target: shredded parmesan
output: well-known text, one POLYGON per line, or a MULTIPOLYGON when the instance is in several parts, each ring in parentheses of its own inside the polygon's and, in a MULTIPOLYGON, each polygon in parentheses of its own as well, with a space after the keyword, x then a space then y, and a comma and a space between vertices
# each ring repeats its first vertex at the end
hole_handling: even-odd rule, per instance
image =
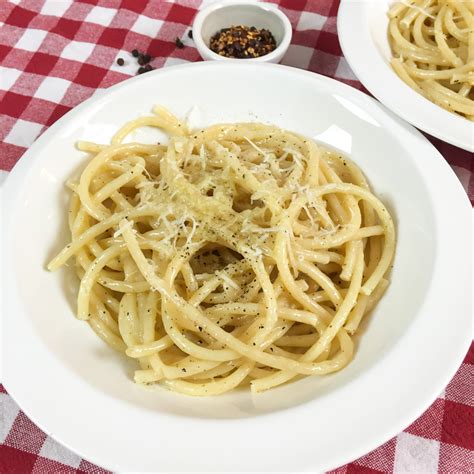
POLYGON ((409 8, 413 9, 417 11, 434 20, 436 19, 436 17, 432 15, 427 11, 419 6, 413 3, 413 0, 411 2, 408 0, 401 0, 401 3, 409 8))
MULTIPOLYGON (((123 227, 127 228, 131 228, 136 234, 137 231, 133 228, 133 224, 134 224, 132 220, 127 220, 126 225, 125 223, 123 227)), ((119 228, 114 232, 113 237, 115 239, 123 234, 123 229, 119 228)))

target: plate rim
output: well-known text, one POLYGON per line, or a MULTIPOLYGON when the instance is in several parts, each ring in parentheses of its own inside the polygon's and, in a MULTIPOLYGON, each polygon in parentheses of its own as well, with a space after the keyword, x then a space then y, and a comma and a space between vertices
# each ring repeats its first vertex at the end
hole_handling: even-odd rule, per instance
MULTIPOLYGON (((474 122, 470 122, 462 117, 450 112, 435 104, 419 94, 403 82, 383 59, 373 42, 369 24, 370 6, 379 2, 375 0, 341 0, 337 16, 337 27, 339 41, 344 57, 357 78, 369 92, 375 96, 381 103, 407 122, 432 136, 452 145, 470 152, 474 152, 474 122), (353 28, 357 24, 357 31, 353 28), (438 124, 443 123, 442 128, 438 124), (408 109, 407 103, 411 104, 408 109)), ((383 0, 386 4, 390 0, 383 0)))
MULTIPOLYGON (((422 401, 418 401, 416 408, 411 407, 411 414, 405 415, 398 425, 392 424, 390 430, 386 428, 385 433, 377 438, 365 442, 365 447, 353 448, 338 458, 338 462, 333 461, 324 466, 325 471, 331 469, 351 461, 376 448, 401 431, 419 416, 432 402, 436 398, 438 393, 450 380, 460 365, 470 343, 470 335, 465 338, 464 345, 460 345, 450 364, 451 370, 446 370, 441 380, 437 380, 436 386, 425 393, 422 401)), ((3 188, 5 195, 12 191, 18 183, 20 186, 22 177, 37 159, 42 148, 47 146, 48 140, 61 130, 66 122, 81 114, 83 110, 94 105, 98 107, 114 92, 123 88, 127 88, 132 82, 147 80, 143 75, 115 85, 105 91, 99 96, 91 97, 69 112, 49 128, 25 153, 8 177, 3 188)), ((372 99, 362 92, 338 81, 315 73, 286 66, 267 64, 258 65, 241 65, 237 67, 262 68, 279 70, 309 78, 326 83, 329 87, 353 94, 360 100, 367 100, 379 109, 381 113, 385 114, 404 128, 411 137, 433 154, 437 156, 438 165, 451 175, 451 180, 455 177, 454 173, 436 149, 421 133, 386 110, 372 99)), ((47 427, 47 423, 37 419, 42 417, 33 413, 28 409, 22 407, 26 404, 22 402, 18 404, 31 420, 57 441, 82 457, 106 468, 111 469, 111 464, 104 462, 100 459, 91 459, 81 448, 77 448, 62 440, 59 435, 51 434, 47 427)), ((224 67, 215 63, 193 63, 180 65, 158 70, 151 74, 155 75, 169 73, 175 70, 224 67)), ((467 197, 459 182, 452 181, 453 186, 452 191, 460 197, 461 190, 465 197, 464 202, 468 203, 467 197)), ((10 391, 10 384, 4 380, 4 384, 12 398, 16 401, 20 401, 22 396, 15 392, 15 387, 10 391)), ((2 251, 7 250, 4 246, 9 239, 7 231, 2 247, 2 251)), ((360 379, 364 379, 374 369, 372 368, 361 375, 360 379)), ((8 206, 8 214, 13 215, 14 206, 8 206)), ((225 67, 234 68, 238 65, 227 63, 225 67)), ((281 418, 282 412, 271 414, 281 418)), ((303 405, 308 408, 313 401, 303 405)), ((4 288, 8 287, 8 282, 4 282, 4 288)), ((285 412, 297 409, 297 406, 285 412)), ((8 258, 3 262, 9 262, 8 258)), ((8 257, 8 253, 3 254, 8 257)))

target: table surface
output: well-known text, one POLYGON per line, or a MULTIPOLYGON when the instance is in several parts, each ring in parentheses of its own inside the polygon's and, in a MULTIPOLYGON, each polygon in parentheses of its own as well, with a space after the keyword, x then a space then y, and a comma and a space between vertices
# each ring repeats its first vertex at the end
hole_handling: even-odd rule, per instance
MULTIPOLYGON (((139 67, 129 51, 135 49, 148 52, 153 58, 151 65, 155 68, 201 60, 188 33, 196 12, 202 3, 198 0, 163 1, 158 0, 0 0, 0 169, 6 174, 39 135, 69 110, 97 92, 136 74, 139 67), (176 38, 181 38, 185 48, 176 47, 176 38), (115 60, 124 58, 125 64, 120 67, 115 60)), ((457 374, 428 410, 403 432, 364 457, 338 469, 333 473, 418 472, 473 473, 474 467, 474 343, 457 374)), ((366 92, 352 72, 342 54, 337 36, 336 19, 339 0, 281 0, 276 2, 290 19, 294 33, 292 43, 282 63, 330 76, 366 92)), ((0 384, 0 473, 100 473, 107 472, 74 454, 50 438, 31 422, 0 384)), ((428 136, 454 170, 473 202, 474 198, 474 160, 471 154, 428 136)))

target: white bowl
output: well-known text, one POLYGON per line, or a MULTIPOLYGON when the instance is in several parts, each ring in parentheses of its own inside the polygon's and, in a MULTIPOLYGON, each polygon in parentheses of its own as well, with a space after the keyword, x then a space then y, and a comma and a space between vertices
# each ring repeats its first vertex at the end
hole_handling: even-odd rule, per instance
MULTIPOLYGON (((301 70, 276 65, 239 62, 209 62, 162 69, 122 82, 75 108, 43 134, 16 165, 5 184, 3 244, 3 351, 5 387, 29 417, 47 433, 86 459, 119 472, 214 471, 327 471, 367 453, 401 431, 426 409, 452 377, 465 354, 471 338, 471 208, 461 184, 440 154, 421 134, 366 95, 337 81, 301 70), (72 267, 50 274, 44 264, 68 241, 66 180, 83 169, 89 158, 73 147, 77 139, 107 142, 122 123, 150 111, 153 104, 162 104, 182 118, 189 114, 192 125, 203 126, 220 122, 249 121, 269 122, 301 133, 350 155, 366 174, 373 187, 396 219, 397 247, 389 289, 364 326, 353 361, 342 372, 322 377, 309 377, 254 397, 247 390, 215 397, 198 399, 167 392, 159 387, 145 389, 132 383, 133 364, 106 346, 84 322, 75 319, 77 284, 72 267), (240 87, 252 77, 252 88, 240 87)), ((157 137, 146 127, 131 138, 156 143, 157 137)))
POLYGON ((337 24, 339 39, 343 53, 353 71, 364 86, 378 99, 386 106, 405 120, 431 135, 449 143, 469 151, 474 151, 474 123, 460 116, 450 112, 435 104, 416 92, 402 81, 390 66, 391 52, 387 33, 388 25, 387 13, 392 0, 342 0, 339 8, 337 24))
POLYGON ((290 44, 292 36, 292 29, 290 21, 284 13, 272 4, 240 0, 242 1, 224 1, 211 4, 199 11, 194 20, 192 29, 194 42, 203 60, 224 60, 278 63, 282 60, 290 44), (209 47, 211 37, 217 32, 233 25, 254 26, 259 29, 265 28, 273 34, 277 45, 276 49, 270 53, 260 57, 248 59, 228 58, 215 53, 209 47))

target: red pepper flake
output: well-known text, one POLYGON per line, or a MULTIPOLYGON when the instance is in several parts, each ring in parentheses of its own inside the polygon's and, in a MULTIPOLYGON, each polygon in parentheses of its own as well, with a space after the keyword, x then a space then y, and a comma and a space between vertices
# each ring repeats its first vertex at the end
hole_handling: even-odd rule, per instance
POLYGON ((210 41, 210 49, 219 55, 231 58, 254 58, 266 55, 276 49, 276 43, 275 39, 270 31, 265 29, 258 29, 253 26, 249 27, 244 25, 238 25, 222 29, 214 34, 210 41))

